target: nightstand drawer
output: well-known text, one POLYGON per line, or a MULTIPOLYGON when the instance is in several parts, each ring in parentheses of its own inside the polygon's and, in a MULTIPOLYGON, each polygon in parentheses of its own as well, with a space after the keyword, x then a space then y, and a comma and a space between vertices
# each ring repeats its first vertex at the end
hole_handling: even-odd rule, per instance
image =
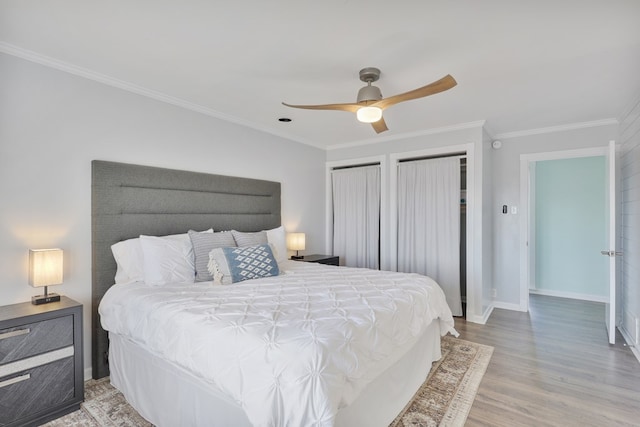
POLYGON ((74 397, 74 357, 73 356, 0 378, 0 426, 6 426, 19 419, 33 416, 39 412, 44 411, 71 399, 74 397))
POLYGON ((37 322, 27 324, 16 327, 0 330, 0 365, 53 350, 73 345, 73 315, 68 315, 63 317, 37 322))

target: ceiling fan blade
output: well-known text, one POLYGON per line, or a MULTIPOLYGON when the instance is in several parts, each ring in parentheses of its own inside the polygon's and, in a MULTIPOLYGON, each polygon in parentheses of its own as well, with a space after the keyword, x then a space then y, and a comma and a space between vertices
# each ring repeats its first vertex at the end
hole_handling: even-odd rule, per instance
POLYGON ((452 88, 457 85, 456 81, 451 75, 447 75, 439 80, 425 86, 400 94, 386 98, 376 102, 371 105, 384 109, 396 104, 402 102, 419 98, 424 97, 445 91, 452 88))
POLYGON ((321 110, 333 110, 353 112, 357 112, 358 109, 362 107, 362 105, 349 103, 343 104, 337 104, 315 105, 294 105, 288 104, 283 102, 282 104, 289 107, 296 108, 304 109, 321 110))
POLYGON ((388 130, 383 116, 381 119, 376 122, 371 123, 372 126, 376 132, 376 133, 380 133, 388 130))

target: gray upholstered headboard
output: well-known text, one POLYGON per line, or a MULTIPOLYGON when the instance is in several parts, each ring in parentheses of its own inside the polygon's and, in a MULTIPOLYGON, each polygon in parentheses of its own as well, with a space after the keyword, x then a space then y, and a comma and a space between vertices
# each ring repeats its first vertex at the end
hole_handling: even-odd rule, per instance
POLYGON ((100 378, 109 374, 107 355, 108 349, 108 333, 102 329, 97 309, 104 294, 114 283, 116 265, 110 248, 114 243, 141 235, 166 235, 186 232, 190 229, 199 230, 209 229, 222 230, 256 231, 278 227, 281 221, 280 183, 267 181, 159 168, 94 160, 92 164, 92 356, 93 378, 100 378))

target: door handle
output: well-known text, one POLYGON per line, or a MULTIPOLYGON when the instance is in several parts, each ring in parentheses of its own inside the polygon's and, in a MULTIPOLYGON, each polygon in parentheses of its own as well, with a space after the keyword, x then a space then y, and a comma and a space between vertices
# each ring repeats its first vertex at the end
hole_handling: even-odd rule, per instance
POLYGON ((601 251, 602 256, 603 255, 612 257, 617 256, 622 256, 624 252, 620 251, 601 251))

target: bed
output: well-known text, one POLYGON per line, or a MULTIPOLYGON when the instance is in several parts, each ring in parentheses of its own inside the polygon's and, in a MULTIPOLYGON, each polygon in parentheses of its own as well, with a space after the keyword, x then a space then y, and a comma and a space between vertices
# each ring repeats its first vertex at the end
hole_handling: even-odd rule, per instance
POLYGON ((190 229, 238 230, 247 232, 280 229, 280 183, 98 161, 92 162, 93 339, 93 378, 107 376, 140 414, 158 426, 193 425, 247 426, 306 425, 389 425, 424 380, 434 360, 440 359, 440 336, 453 330, 453 318, 436 283, 424 276, 320 265, 278 259, 278 274, 228 285, 215 285, 210 282, 149 284, 142 281, 113 285, 116 269, 110 246, 141 235, 160 236, 183 233, 190 229))

